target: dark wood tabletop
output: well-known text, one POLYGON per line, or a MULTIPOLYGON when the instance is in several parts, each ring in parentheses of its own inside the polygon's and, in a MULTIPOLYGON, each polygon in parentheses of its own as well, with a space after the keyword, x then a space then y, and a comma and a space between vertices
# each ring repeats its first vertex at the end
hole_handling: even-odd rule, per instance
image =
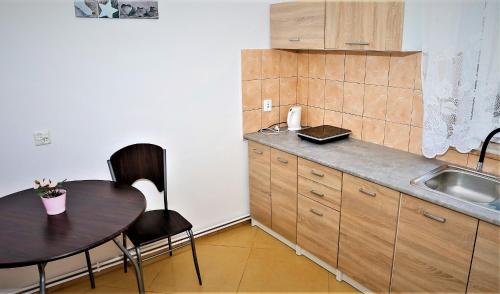
POLYGON ((66 182, 63 187, 67 190, 66 212, 55 216, 48 216, 42 202, 33 189, 25 190, 0 198, 0 268, 6 268, 31 265, 55 260, 73 255, 92 248, 116 237, 128 228, 144 211, 146 207, 146 202, 144 196, 140 191, 133 187, 108 181, 93 180, 66 182))

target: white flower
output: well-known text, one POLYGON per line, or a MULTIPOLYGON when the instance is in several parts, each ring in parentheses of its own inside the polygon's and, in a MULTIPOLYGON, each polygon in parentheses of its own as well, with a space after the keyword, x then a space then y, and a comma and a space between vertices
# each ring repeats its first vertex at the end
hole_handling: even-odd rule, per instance
POLYGON ((48 184, 49 188, 54 188, 59 184, 57 182, 53 182, 49 180, 49 186, 48 184))
POLYGON ((36 189, 40 188, 41 184, 40 186, 40 181, 38 180, 34 180, 34 186, 33 184, 34 189, 36 189))
POLYGON ((43 179, 40 184, 42 188, 43 187, 46 187, 50 185, 50 180, 43 179))

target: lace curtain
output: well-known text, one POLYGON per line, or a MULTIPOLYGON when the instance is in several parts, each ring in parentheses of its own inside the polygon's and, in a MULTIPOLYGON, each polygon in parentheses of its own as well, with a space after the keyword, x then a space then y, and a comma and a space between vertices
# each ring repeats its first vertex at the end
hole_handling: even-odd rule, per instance
POLYGON ((449 147, 454 147, 460 152, 464 153, 479 147, 484 139, 491 130, 500 127, 500 0, 434 0, 425 2, 423 28, 423 56, 422 60, 424 109, 424 117, 422 151, 427 158, 445 153, 449 147))

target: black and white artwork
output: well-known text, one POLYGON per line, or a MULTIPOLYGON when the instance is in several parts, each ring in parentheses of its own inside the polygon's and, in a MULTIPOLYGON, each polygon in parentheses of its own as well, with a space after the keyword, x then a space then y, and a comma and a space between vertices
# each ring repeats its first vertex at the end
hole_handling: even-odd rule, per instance
POLYGON ((132 19, 137 18, 158 19, 158 1, 154 0, 74 0, 75 14, 76 17, 93 18, 123 18, 132 19))
POLYGON ((123 0, 119 2, 119 8, 120 18, 143 18, 158 19, 158 1, 142 0, 123 0))

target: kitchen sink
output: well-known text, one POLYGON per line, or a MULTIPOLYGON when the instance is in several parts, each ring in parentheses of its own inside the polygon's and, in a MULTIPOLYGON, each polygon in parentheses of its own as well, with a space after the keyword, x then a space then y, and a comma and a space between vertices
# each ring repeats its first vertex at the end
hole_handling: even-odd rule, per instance
POLYGON ((500 178, 452 165, 445 165, 431 171, 426 174, 411 181, 411 184, 418 186, 427 190, 475 204, 499 211, 500 211, 500 178))

